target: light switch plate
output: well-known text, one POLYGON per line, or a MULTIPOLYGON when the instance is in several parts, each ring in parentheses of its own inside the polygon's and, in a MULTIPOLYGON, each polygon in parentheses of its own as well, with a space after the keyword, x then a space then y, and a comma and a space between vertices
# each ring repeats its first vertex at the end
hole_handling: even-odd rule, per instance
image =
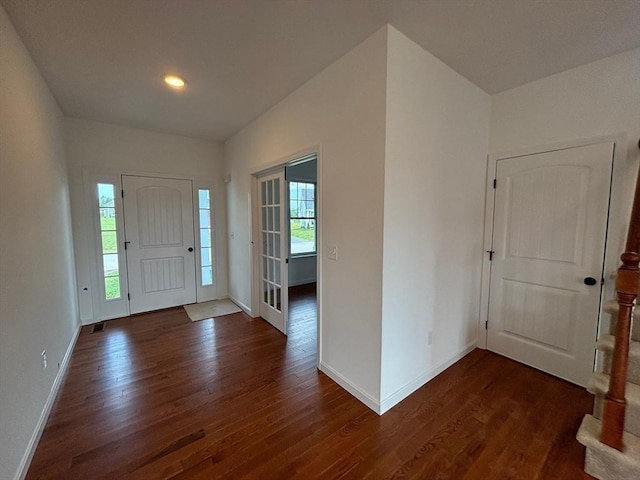
POLYGON ((327 259, 337 261, 338 254, 336 245, 327 245, 327 259))

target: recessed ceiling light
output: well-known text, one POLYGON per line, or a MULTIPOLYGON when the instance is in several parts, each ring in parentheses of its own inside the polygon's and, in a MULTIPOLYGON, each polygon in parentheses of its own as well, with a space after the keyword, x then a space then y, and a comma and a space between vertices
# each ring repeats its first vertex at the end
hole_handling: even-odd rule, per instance
POLYGON ((164 80, 169 86, 176 88, 181 88, 185 86, 185 82, 184 79, 175 75, 165 75, 164 80))

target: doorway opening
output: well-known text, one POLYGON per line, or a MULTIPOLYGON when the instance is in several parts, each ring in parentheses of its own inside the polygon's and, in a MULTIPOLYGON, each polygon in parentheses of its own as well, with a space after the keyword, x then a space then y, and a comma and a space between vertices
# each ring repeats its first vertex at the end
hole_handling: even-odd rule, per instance
POLYGON ((318 153, 310 153, 293 157, 268 170, 255 173, 252 198, 253 238, 253 284, 252 311, 290 338, 295 337, 295 345, 314 345, 319 353, 320 297, 317 293, 320 265, 318 253, 320 242, 320 192, 318 180, 318 153))
POLYGON ((295 336, 298 341, 317 343, 317 299, 316 295, 317 281, 318 248, 317 235, 317 157, 313 156, 285 166, 285 177, 288 195, 287 217, 289 253, 288 272, 288 295, 289 303, 287 328, 290 336, 295 336))

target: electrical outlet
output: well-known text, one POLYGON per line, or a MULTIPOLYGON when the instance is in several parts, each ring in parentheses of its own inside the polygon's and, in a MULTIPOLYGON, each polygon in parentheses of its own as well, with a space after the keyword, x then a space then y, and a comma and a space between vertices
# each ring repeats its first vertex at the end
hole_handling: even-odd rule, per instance
POLYGON ((43 369, 46 369, 48 365, 47 360, 47 355, 46 350, 43 350, 41 354, 42 362, 43 369))
POLYGON ((337 246, 335 245, 327 245, 327 259, 337 261, 338 255, 337 246))
POLYGON ((433 341, 433 331, 429 331, 428 336, 428 345, 432 345, 433 341))

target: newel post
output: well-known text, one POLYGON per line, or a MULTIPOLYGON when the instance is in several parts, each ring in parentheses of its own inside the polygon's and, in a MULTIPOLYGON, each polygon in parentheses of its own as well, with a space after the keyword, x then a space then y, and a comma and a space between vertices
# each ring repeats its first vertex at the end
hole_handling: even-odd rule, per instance
MULTIPOLYGON (((639 168, 625 251, 621 257, 622 265, 618 270, 616 283, 617 297, 619 308, 615 334, 615 338, 609 388, 604 400, 604 403, 600 441, 611 447, 619 450, 623 450, 623 437, 626 405, 625 396, 628 361, 632 324, 633 308, 640 291, 640 170, 639 168)), ((640 139, 637 146, 640 148, 640 139)))
POLYGON ((609 387, 604 402, 602 429, 600 439, 603 443, 619 450, 623 449, 623 435, 626 405, 625 396, 632 314, 634 304, 640 289, 640 271, 639 267, 640 257, 637 253, 627 252, 621 256, 623 264, 618 271, 616 285, 619 309, 615 335, 615 342, 609 387))

